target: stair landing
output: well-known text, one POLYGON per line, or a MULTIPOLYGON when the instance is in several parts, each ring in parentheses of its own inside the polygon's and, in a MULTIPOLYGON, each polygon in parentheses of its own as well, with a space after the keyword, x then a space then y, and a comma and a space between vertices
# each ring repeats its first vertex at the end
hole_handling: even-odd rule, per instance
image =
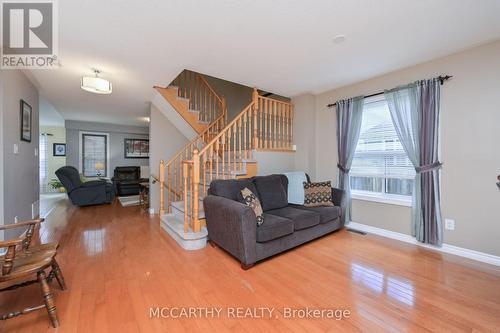
POLYGON ((163 229, 184 249, 189 251, 193 250, 197 250, 205 248, 208 236, 208 232, 205 226, 201 228, 200 232, 194 232, 190 230, 188 232, 184 232, 184 220, 175 214, 166 214, 161 216, 161 220, 160 224, 163 229))

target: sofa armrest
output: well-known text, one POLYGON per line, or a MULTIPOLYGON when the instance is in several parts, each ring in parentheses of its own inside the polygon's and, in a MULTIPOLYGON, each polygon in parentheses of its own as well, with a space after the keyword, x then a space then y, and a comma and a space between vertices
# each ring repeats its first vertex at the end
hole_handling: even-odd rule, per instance
POLYGON ((251 208, 239 202, 218 196, 208 195, 203 201, 209 239, 239 259, 244 265, 250 265, 256 262, 256 218, 255 214, 251 208))
POLYGON ((346 201, 346 194, 344 190, 332 187, 332 196, 333 202, 335 206, 339 206, 341 209, 341 214, 340 218, 341 222, 344 226, 345 223, 345 220, 344 220, 347 202, 346 201))

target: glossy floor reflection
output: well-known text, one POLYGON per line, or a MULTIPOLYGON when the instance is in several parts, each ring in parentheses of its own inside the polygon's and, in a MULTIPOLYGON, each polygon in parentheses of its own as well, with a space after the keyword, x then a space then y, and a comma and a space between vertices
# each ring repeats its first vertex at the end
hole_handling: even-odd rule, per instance
POLYGON ((414 305, 415 289, 412 282, 403 278, 394 276, 387 276, 381 271, 376 270, 368 265, 364 265, 359 263, 351 263, 351 274, 353 282, 368 288, 377 293, 380 294, 384 293, 389 297, 402 303, 412 306, 414 305))
MULTIPOLYGON (((161 230, 158 218, 152 218, 139 207, 122 207, 118 204, 76 208, 64 199, 50 213, 38 236, 43 242, 60 241, 58 260, 66 279, 68 290, 63 292, 51 283, 61 325, 57 331, 51 328, 46 313, 39 311, 0 323, 0 333, 27 332, 121 332, 413 332, 491 332, 500 329, 500 268, 452 256, 430 251, 419 247, 370 235, 364 236, 347 232, 343 230, 314 241, 258 264, 248 271, 241 270, 239 263, 221 248, 208 247, 199 251, 185 252, 161 230), (274 307, 278 316, 269 319, 203 318, 178 319, 166 318, 150 318, 150 307, 274 307), (352 314, 347 320, 283 318, 284 307, 322 309, 348 309, 352 314)), ((40 290, 34 286, 0 294, 0 313, 41 303, 40 290)))
POLYGON ((87 230, 83 232, 83 236, 85 248, 88 256, 93 256, 101 253, 104 251, 105 245, 106 229, 98 229, 96 230, 87 230))

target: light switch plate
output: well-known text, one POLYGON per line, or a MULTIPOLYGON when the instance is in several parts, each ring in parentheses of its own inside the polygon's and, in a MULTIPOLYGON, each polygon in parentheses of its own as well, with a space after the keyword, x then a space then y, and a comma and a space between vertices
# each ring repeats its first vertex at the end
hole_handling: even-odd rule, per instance
POLYGON ((19 145, 15 143, 13 146, 13 153, 17 155, 19 152, 19 145))
POLYGON ((451 219, 445 219, 445 229, 448 230, 455 230, 455 221, 451 219))
POLYGON ((34 148, 34 152, 35 156, 38 156, 38 148, 34 148))

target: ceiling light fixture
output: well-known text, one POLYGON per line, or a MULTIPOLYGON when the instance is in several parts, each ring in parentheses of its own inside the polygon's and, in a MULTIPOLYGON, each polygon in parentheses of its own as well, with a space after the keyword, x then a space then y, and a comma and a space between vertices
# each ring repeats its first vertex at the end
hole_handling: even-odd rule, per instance
POLYGON ((100 71, 93 68, 94 76, 83 76, 81 79, 81 88, 86 91, 98 94, 112 94, 112 84, 110 81, 103 79, 99 77, 100 71))

